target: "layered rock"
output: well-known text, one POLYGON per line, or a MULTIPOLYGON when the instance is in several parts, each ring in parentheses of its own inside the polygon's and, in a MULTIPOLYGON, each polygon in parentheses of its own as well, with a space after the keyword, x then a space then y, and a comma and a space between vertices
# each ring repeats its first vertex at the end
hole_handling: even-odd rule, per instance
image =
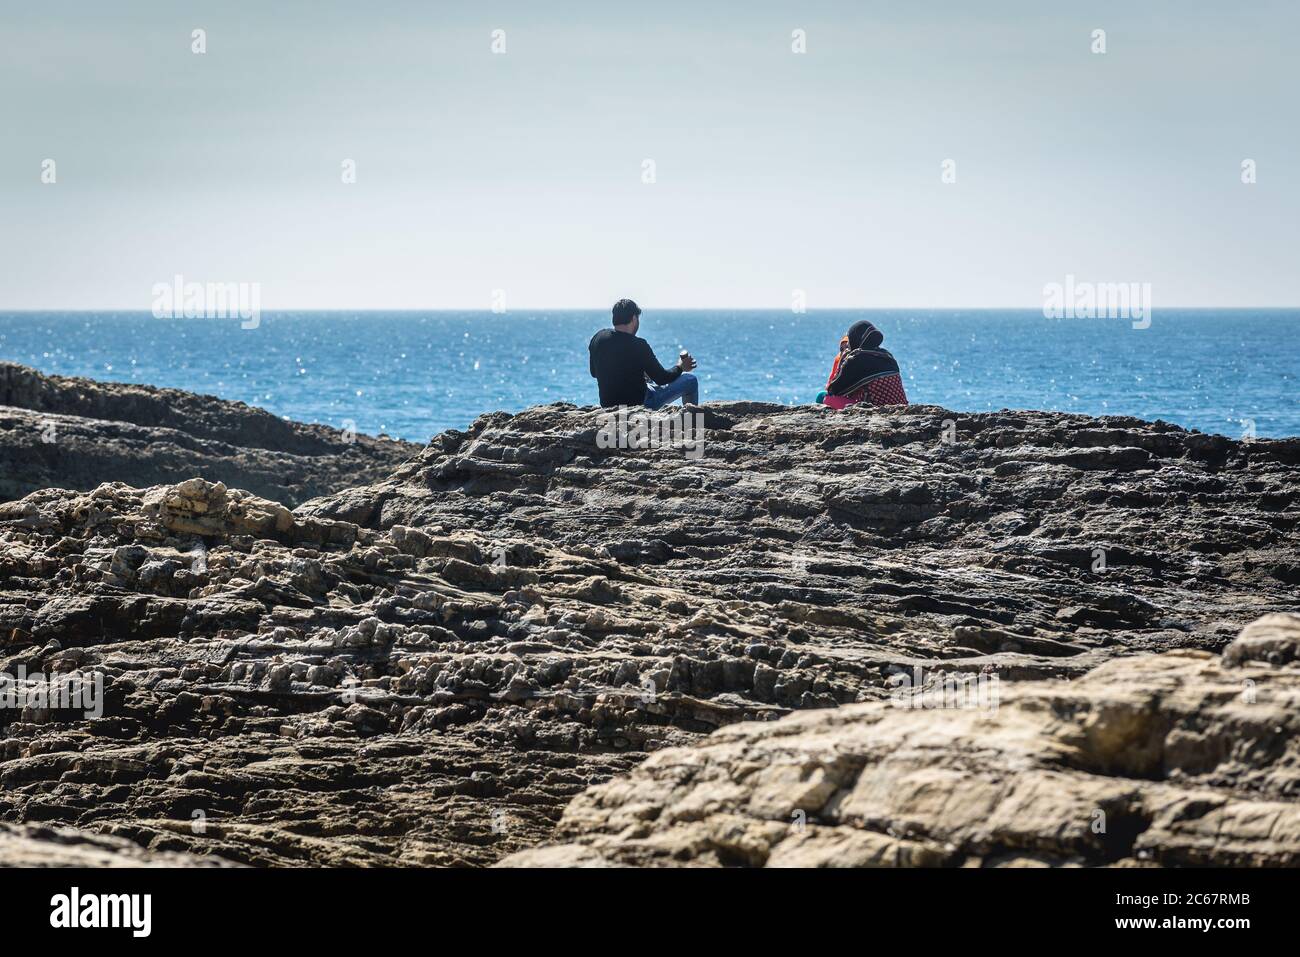
POLYGON ((409 443, 287 421, 255 407, 177 390, 46 375, 14 363, 0 361, 0 501, 19 498, 35 490, 52 487, 87 491, 109 480, 144 486, 201 476, 291 505, 362 482, 377 480, 419 448, 409 443))
POLYGON ((1139 865, 1256 867, 1300 865, 1300 665, 1300 615, 1271 615, 1246 628, 1221 658, 1202 651, 1179 651, 1111 660, 1079 680, 1012 683, 995 700, 942 708, 913 707, 910 699, 801 713, 773 723, 744 723, 720 730, 696 746, 658 751, 629 775, 590 789, 569 806, 557 831, 571 842, 511 855, 508 866, 806 866, 818 867, 1139 865))
POLYGON ((130 840, 69 828, 44 825, 19 825, 0 823, 0 862, 6 867, 40 868, 46 867, 99 868, 182 867, 204 867, 231 866, 219 858, 210 856, 202 857, 180 853, 147 850, 130 840))
MULTIPOLYGON (((1297 609, 1300 441, 1238 442, 1137 420, 1036 413, 961 415, 930 407, 832 411, 734 402, 707 407, 702 448, 602 448, 600 412, 559 405, 481 417, 468 432, 445 432, 387 479, 288 508, 241 490, 201 479, 139 490, 116 482, 85 492, 43 490, 0 507, 0 672, 103 677, 102 715, 36 704, 0 712, 0 819, 65 823, 149 847, 253 864, 486 864, 544 843, 574 797, 560 837, 577 842, 574 811, 657 751, 694 754, 803 721, 853 725, 862 713, 890 715, 901 684, 932 690, 955 676, 998 681, 1002 714, 1027 713, 1057 695, 1065 711, 1105 710, 1103 687, 1130 699, 1138 668, 1174 675, 1171 691, 1216 683, 1217 654, 1255 616, 1297 609)), ((892 862, 942 862, 1007 859, 1017 848, 1046 862, 1124 860, 1122 839, 1065 854, 1049 841, 978 844, 951 811, 953 833, 894 848, 869 827, 829 820, 825 805, 802 807, 808 829, 849 826, 892 862)), ((989 752, 979 774, 1058 773, 1054 729, 1023 719, 1024 767, 989 752)), ((588 814, 583 856, 619 864, 629 859, 599 843, 615 829, 588 814)), ((1134 804, 1099 790, 1115 836, 1136 829, 1134 804)), ((921 708, 911 719, 941 739, 970 716, 921 708)), ((1051 792, 971 789, 971 801, 1052 800, 1051 792)), ((1185 737, 1189 764, 1208 763, 1223 737, 1185 737)), ((1196 852, 1213 864, 1256 859, 1213 848, 1196 852)), ((753 855, 718 854, 719 863, 770 863, 758 845, 753 855)), ((626 780, 640 787, 663 766, 650 763, 626 780)), ((896 731, 901 762, 911 731, 896 731)), ((810 788, 848 787, 845 775, 810 788)))

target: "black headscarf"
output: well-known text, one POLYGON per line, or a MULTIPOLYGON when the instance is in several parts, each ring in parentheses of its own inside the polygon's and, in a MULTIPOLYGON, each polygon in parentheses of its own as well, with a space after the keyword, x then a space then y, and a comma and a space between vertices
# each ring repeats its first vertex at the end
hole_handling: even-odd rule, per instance
POLYGON ((849 349, 841 361, 836 376, 828 383, 827 390, 832 395, 847 396, 863 386, 870 380, 879 376, 899 372, 899 367, 893 356, 887 351, 879 348, 883 341, 883 333, 871 323, 865 320, 854 323, 848 331, 849 349))
POLYGON ((861 349, 876 349, 883 343, 883 333, 869 321, 864 320, 854 323, 847 332, 850 350, 861 349))

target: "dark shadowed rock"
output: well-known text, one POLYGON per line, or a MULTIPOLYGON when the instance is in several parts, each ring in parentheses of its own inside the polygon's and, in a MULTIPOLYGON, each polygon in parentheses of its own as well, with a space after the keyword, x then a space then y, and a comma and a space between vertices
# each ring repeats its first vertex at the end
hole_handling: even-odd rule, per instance
POLYGON ((141 487, 198 476, 294 506, 309 498, 383 476, 419 448, 409 443, 342 432, 325 426, 293 423, 246 404, 176 390, 47 375, 14 363, 0 361, 0 501, 18 498, 40 488, 57 487, 85 491, 112 480, 141 487))

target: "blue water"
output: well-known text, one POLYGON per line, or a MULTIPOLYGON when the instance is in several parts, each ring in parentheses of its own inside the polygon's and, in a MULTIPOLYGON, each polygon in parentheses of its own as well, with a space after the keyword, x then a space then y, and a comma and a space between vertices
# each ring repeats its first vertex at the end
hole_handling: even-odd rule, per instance
MULTIPOLYGON (((1157 310, 1148 329, 1135 329, 1124 319, 1044 319, 1040 311, 819 311, 798 315, 785 311, 646 311, 641 331, 667 366, 684 345, 698 358, 702 401, 748 398, 785 403, 810 402, 824 383, 840 336, 855 319, 869 318, 886 333, 885 344, 900 361, 909 398, 962 411, 1026 408, 1133 415, 1239 437, 1252 419, 1257 436, 1300 435, 1300 310, 1165 310, 1157 310)), ((290 418, 394 435, 421 442, 445 428, 464 428, 481 412, 552 402, 596 403, 595 383, 588 375, 586 342, 609 321, 606 311, 547 312, 265 313, 257 329, 242 329, 238 319, 156 319, 146 313, 0 313, 0 356, 52 373, 170 386, 240 400, 290 418)))

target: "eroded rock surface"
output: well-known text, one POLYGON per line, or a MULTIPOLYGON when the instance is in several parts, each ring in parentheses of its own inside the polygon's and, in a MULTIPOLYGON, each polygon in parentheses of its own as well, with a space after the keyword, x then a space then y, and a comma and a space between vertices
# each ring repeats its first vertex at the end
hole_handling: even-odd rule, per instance
POLYGON ((0 823, 0 865, 7 867, 68 867, 83 868, 198 867, 231 866, 219 858, 215 857, 146 850, 133 841, 70 828, 45 825, 20 825, 0 823))
MULTIPOLYGON (((254 864, 486 864, 547 842, 570 800, 631 770, 655 752, 689 745, 739 722, 771 722, 798 709, 820 709, 800 721, 854 724, 862 713, 900 714, 888 704, 902 678, 928 686, 953 675, 998 678, 1005 715, 1127 681, 1137 668, 1197 687, 1213 685, 1218 652, 1255 617, 1296 610, 1299 441, 1238 442, 1137 420, 1042 413, 957 414, 930 407, 831 411, 734 402, 707 407, 703 454, 598 447, 599 412, 558 405, 483 417, 467 432, 446 432, 384 480, 289 508, 233 488, 199 480, 142 489, 109 483, 89 492, 43 490, 0 507, 0 671, 104 677, 103 715, 37 706, 0 711, 0 819, 65 823, 155 848, 254 864)), ((1025 719, 1025 773, 1060 774, 1050 732, 1025 719)), ((916 862, 951 862, 963 812, 953 808, 953 839, 915 841, 916 862)), ((1104 790, 1115 836, 1134 828, 1130 803, 1104 790)), ((703 748, 776 730, 794 722, 723 731, 703 748)), ((1070 852, 1088 862, 1117 856, 1115 837, 1070 852)), ((584 844, 583 855, 622 863, 618 853, 584 844)), ((935 737, 962 715, 939 713, 935 737)), ((1048 843, 1033 852, 1054 863, 1062 856, 1048 843)), ((1210 762, 1194 740, 1186 763, 1210 762)), ((761 862, 729 851, 720 862, 761 862)), ((988 775, 1009 773, 989 754, 988 775)))
POLYGON ((1221 658, 1196 650, 1130 657, 1106 663, 1079 680, 1009 684, 995 707, 926 709, 876 703, 803 713, 770 724, 746 723, 720 730, 696 746, 659 751, 627 776, 593 788, 569 805, 558 831, 573 842, 515 854, 504 863, 513 866, 1041 866, 1045 865, 1296 866, 1300 863, 1300 667, 1270 665, 1249 633, 1266 628, 1293 653, 1300 651, 1300 615, 1271 615, 1271 623, 1251 625, 1221 658))
POLYGON ((385 476, 398 463, 419 450, 410 443, 349 433, 323 426, 289 422, 255 407, 177 390, 48 375, 14 363, 0 362, 0 501, 19 498, 35 490, 52 487, 87 491, 109 480, 143 487, 197 476, 238 487, 292 506, 317 496, 385 476))

